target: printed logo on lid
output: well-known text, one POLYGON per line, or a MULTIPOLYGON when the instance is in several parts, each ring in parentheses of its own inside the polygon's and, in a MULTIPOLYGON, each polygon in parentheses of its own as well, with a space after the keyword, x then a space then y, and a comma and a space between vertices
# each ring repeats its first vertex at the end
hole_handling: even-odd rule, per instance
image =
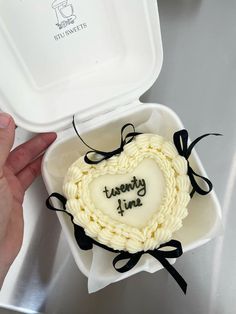
POLYGON ((77 13, 75 9, 76 5, 72 5, 72 0, 54 0, 51 6, 55 13, 55 17, 57 22, 55 25, 59 28, 60 32, 56 34, 54 34, 54 40, 57 41, 66 38, 71 35, 75 34, 84 29, 87 28, 87 23, 76 23, 77 19, 78 21, 77 13))
POLYGON ((62 29, 68 26, 69 25, 74 24, 75 21, 77 17, 74 13, 74 8, 72 4, 70 4, 68 0, 54 0, 52 4, 52 8, 54 9, 57 20, 56 26, 57 25, 59 29, 62 29))

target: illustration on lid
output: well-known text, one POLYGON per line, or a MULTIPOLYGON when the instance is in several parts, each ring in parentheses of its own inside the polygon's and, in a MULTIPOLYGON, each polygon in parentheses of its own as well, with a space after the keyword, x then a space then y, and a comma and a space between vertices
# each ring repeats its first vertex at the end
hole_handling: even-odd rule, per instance
POLYGON ((52 2, 52 7, 55 11, 58 23, 56 24, 59 28, 60 29, 64 28, 69 25, 74 23, 76 16, 74 13, 74 9, 72 5, 68 3, 68 0, 56 0, 52 2))

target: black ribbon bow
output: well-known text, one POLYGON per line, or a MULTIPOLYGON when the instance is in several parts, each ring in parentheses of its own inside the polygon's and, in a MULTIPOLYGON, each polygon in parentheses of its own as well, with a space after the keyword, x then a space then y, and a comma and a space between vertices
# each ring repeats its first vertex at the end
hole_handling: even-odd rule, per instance
POLYGON ((77 243, 81 250, 89 250, 93 248, 93 244, 97 245, 111 252, 120 253, 113 259, 113 266, 118 272, 123 273, 128 271, 135 267, 138 262, 143 254, 150 254, 160 262, 165 269, 169 272, 179 285, 183 292, 186 294, 187 288, 187 283, 174 267, 169 263, 168 258, 176 258, 180 257, 183 253, 182 246, 180 242, 176 240, 172 240, 166 243, 160 245, 157 249, 145 251, 141 251, 133 254, 128 252, 124 251, 115 250, 104 245, 99 243, 86 235, 84 229, 78 225, 74 224, 72 215, 66 211, 66 203, 67 201, 65 197, 58 193, 53 193, 46 199, 46 204, 47 208, 51 210, 63 212, 70 216, 72 223, 74 226, 74 235, 77 243), (54 207, 51 203, 52 198, 58 199, 62 205, 62 209, 54 207), (117 267, 117 262, 128 259, 127 263, 121 267, 117 267), (172 247, 175 249, 166 251, 160 250, 163 248, 167 248, 168 247, 172 247))
POLYGON ((119 272, 123 273, 128 271, 132 269, 138 262, 143 254, 149 254, 158 260, 162 265, 171 275, 176 281, 184 293, 186 294, 187 288, 187 283, 174 267, 169 263, 168 258, 176 258, 180 257, 183 253, 182 246, 180 242, 176 240, 172 240, 160 245, 159 248, 152 250, 138 252, 133 254, 128 252, 122 252, 114 258, 113 263, 114 268, 119 272), (123 266, 119 268, 117 267, 117 263, 122 260, 126 260, 128 259, 127 263, 123 266), (167 247, 173 247, 175 249, 168 251, 160 249, 167 247))
MULTIPOLYGON (((178 152, 181 156, 185 157, 188 162, 188 174, 193 189, 190 194, 192 198, 195 192, 199 193, 197 194, 205 195, 211 192, 213 185, 211 181, 207 178, 196 173, 192 168, 189 163, 188 159, 191 154, 192 150, 197 143, 202 139, 210 135, 221 136, 222 134, 215 133, 211 133, 205 134, 201 136, 196 139, 188 146, 188 134, 187 130, 183 129, 174 133, 173 138, 174 143, 178 152), (207 184, 208 188, 207 190, 204 190, 198 183, 195 178, 197 177, 201 179, 207 184)), ((121 139, 120 146, 116 149, 112 151, 107 152, 94 149, 91 147, 83 140, 78 131, 75 124, 75 118, 73 115, 73 119, 72 123, 75 131, 77 135, 80 139, 87 147, 92 150, 86 153, 84 157, 84 161, 89 164, 97 164, 112 157, 113 156, 119 154, 124 150, 124 146, 133 141, 134 138, 143 133, 136 132, 133 124, 128 123, 123 126, 121 130, 121 139), (124 135, 127 128, 131 127, 133 131, 124 135), (96 154, 96 157, 101 156, 101 158, 92 159, 88 156, 92 154, 93 158, 96 154)))
POLYGON ((184 157, 188 162, 188 175, 193 189, 190 195, 191 195, 191 198, 196 191, 198 194, 205 195, 211 192, 213 185, 209 179, 196 173, 192 168, 189 163, 188 158, 189 158, 194 147, 200 140, 208 136, 212 135, 217 136, 221 136, 222 134, 215 133, 211 133, 205 134, 201 136, 196 139, 188 146, 188 134, 187 130, 184 129, 174 133, 173 138, 174 143, 179 154, 180 155, 184 157), (205 190, 199 186, 198 182, 196 181, 195 177, 197 177, 201 179, 207 184, 208 188, 209 189, 205 190))
POLYGON ((116 149, 112 151, 107 152, 94 149, 91 147, 83 140, 78 131, 75 124, 75 118, 73 115, 73 119, 72 123, 75 131, 77 135, 80 139, 87 147, 91 149, 91 150, 86 153, 84 157, 84 161, 89 164, 97 164, 104 160, 106 160, 110 158, 115 155, 119 154, 123 151, 124 147, 124 146, 133 141, 134 137, 142 133, 140 133, 136 132, 135 129, 134 125, 130 123, 125 124, 122 128, 121 131, 121 139, 120 146, 116 149), (125 135, 126 129, 128 128, 130 127, 132 128, 132 132, 130 132, 125 135), (96 157, 102 156, 101 157, 101 158, 92 159, 88 156, 90 155, 95 156, 96 153, 96 157))
POLYGON ((47 198, 46 203, 47 208, 51 210, 62 212, 68 215, 71 219, 71 221, 74 226, 74 236, 76 240, 77 243, 82 250, 88 250, 92 249, 93 246, 92 239, 87 236, 83 228, 73 223, 73 215, 66 211, 66 205, 67 199, 62 195, 58 193, 54 192, 47 198), (62 207, 62 208, 63 209, 54 207, 51 203, 51 199, 54 198, 58 200, 61 203, 62 207))

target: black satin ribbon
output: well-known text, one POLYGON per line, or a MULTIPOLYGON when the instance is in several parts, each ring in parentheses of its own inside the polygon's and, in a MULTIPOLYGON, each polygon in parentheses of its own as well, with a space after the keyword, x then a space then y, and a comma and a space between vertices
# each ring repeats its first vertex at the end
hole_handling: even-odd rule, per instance
MULTIPOLYGON (((205 195, 211 192, 213 185, 211 181, 207 178, 196 173, 192 168, 189 163, 188 159, 191 154, 192 150, 197 143, 205 137, 210 135, 221 136, 222 134, 215 133, 211 133, 205 134, 201 136, 196 139, 188 146, 188 131, 184 129, 174 133, 173 140, 178 152, 181 156, 185 157, 188 162, 188 175, 193 189, 190 194, 192 198, 195 192, 201 195, 205 195), (209 188, 205 190, 200 186, 196 180, 196 178, 199 178, 205 182, 208 187, 209 188)), ((116 149, 110 152, 106 152, 94 149, 91 147, 83 140, 78 131, 75 124, 75 118, 73 115, 73 119, 72 123, 75 131, 77 135, 80 139, 87 147, 91 149, 91 151, 88 151, 84 157, 84 161, 89 164, 97 164, 104 160, 111 158, 112 156, 120 154, 124 150, 124 146, 129 143, 133 141, 136 136, 143 133, 136 132, 133 124, 128 123, 123 126, 121 130, 121 139, 120 146, 116 149), (91 153, 94 158, 94 155, 101 156, 101 158, 91 159, 89 156, 91 153), (124 135, 128 127, 132 127, 132 131, 124 135)))
POLYGON ((158 249, 139 252, 132 254, 128 252, 122 252, 114 258, 113 263, 114 268, 119 272, 122 273, 126 272, 132 269, 138 262, 143 254, 150 254, 159 261, 162 265, 171 275, 176 281, 184 293, 186 294, 187 288, 187 283, 174 267, 169 263, 168 258, 176 258, 180 257, 183 253, 182 246, 180 242, 176 240, 172 240, 168 242, 160 245, 158 249), (117 263, 123 260, 128 260, 126 264, 118 269, 117 263), (166 251, 161 249, 168 247, 172 247, 175 249, 166 251))
POLYGON ((115 250, 99 243, 86 235, 83 228, 75 224, 74 224, 72 215, 66 211, 66 203, 67 201, 65 197, 58 193, 53 193, 46 199, 46 204, 47 208, 51 210, 63 212, 70 216, 72 222, 74 226, 74 235, 78 245, 82 250, 88 250, 92 249, 94 243, 95 244, 111 252, 120 253, 113 259, 113 266, 118 272, 123 273, 128 271, 135 267, 138 262, 143 254, 150 254, 160 262, 165 269, 169 272, 179 285, 183 292, 186 294, 187 288, 187 283, 174 267, 169 263, 168 258, 176 258, 180 257, 183 253, 182 246, 180 242, 176 240, 172 240, 159 246, 159 248, 152 250, 138 252, 133 254, 128 252, 124 251, 115 250), (57 199, 61 204, 63 209, 58 208, 54 207, 51 203, 52 198, 57 199), (128 259, 125 265, 121 267, 117 267, 117 262, 128 259), (168 247, 172 247, 175 249, 166 251, 161 250, 162 248, 166 248, 168 247))
POLYGON ((196 191, 199 195, 205 195, 211 192, 213 185, 209 179, 196 173, 192 168, 189 163, 188 158, 189 158, 194 147, 199 141, 208 136, 212 135, 216 136, 220 136, 223 134, 213 133, 208 133, 201 136, 196 139, 188 146, 188 134, 187 130, 184 129, 174 133, 173 138, 174 143, 179 155, 183 156, 188 162, 188 174, 193 189, 190 195, 192 197, 196 191), (209 189, 205 190, 204 189, 200 187, 195 178, 196 177, 197 177, 201 179, 207 184, 208 188, 209 189))
POLYGON ((71 221, 74 226, 74 236, 79 247, 83 250, 88 250, 92 249, 93 245, 91 238, 88 237, 85 233, 84 229, 81 227, 75 224, 74 223, 72 214, 68 213, 66 210, 66 204, 67 200, 65 197, 58 193, 53 193, 47 198, 46 203, 47 208, 51 210, 56 211, 62 212, 68 215, 71 219, 71 221), (51 202, 52 197, 53 198, 56 199, 61 203, 63 209, 54 207, 51 202))
POLYGON ((72 120, 73 127, 76 133, 79 138, 87 147, 91 149, 91 150, 86 153, 84 157, 84 161, 89 164, 97 164, 104 160, 106 160, 112 157, 112 156, 120 154, 123 150, 125 145, 133 141, 134 138, 138 135, 142 134, 135 131, 135 128, 133 124, 129 123, 126 124, 122 127, 121 132, 121 140, 120 145, 117 149, 108 152, 97 150, 88 145, 81 137, 81 136, 78 131, 75 124, 75 118, 73 115, 73 122, 72 120), (101 155, 101 158, 92 159, 88 156, 91 155, 94 157, 95 153, 97 157, 101 155), (125 135, 125 133, 130 126, 132 130, 132 132, 130 132, 125 135))

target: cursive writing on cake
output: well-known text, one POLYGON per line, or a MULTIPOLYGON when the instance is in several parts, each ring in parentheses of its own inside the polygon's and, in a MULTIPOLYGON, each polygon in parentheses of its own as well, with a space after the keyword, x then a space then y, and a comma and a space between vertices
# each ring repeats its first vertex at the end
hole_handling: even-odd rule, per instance
POLYGON ((108 189, 106 185, 102 193, 105 193, 106 198, 111 199, 109 198, 115 197, 124 193, 129 192, 135 190, 137 190, 137 196, 139 196, 136 200, 132 200, 128 201, 125 199, 118 198, 118 205, 117 210, 119 215, 123 216, 125 211, 134 207, 140 207, 143 205, 141 201, 140 197, 144 197, 146 194, 146 183, 144 179, 137 179, 135 175, 133 177, 129 183, 125 183, 115 187, 108 189))

